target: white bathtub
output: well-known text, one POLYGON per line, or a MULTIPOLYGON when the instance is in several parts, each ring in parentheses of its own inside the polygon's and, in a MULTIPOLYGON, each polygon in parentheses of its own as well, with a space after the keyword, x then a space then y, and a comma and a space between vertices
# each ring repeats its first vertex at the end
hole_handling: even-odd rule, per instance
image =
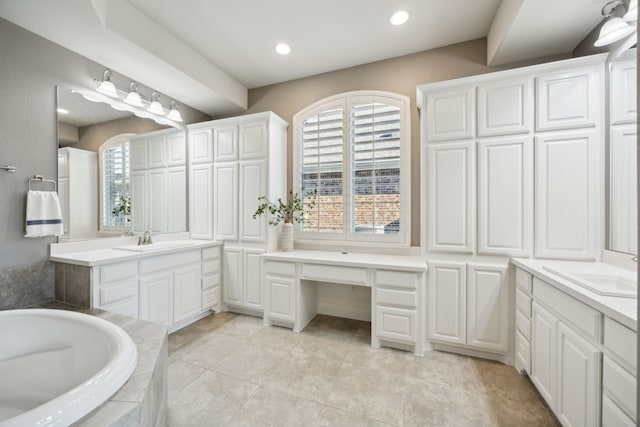
POLYGON ((118 326, 97 317, 69 311, 46 309, 29 309, 0 311, 0 426, 66 426, 78 420, 102 404, 126 382, 136 368, 137 354, 135 345, 129 336, 118 326))

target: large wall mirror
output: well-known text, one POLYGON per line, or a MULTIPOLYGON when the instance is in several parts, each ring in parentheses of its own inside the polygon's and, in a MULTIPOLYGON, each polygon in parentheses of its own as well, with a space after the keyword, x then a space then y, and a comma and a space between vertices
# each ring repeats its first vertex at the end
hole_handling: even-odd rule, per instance
POLYGON ((58 181, 65 233, 61 240, 89 239, 150 231, 154 233, 179 232, 187 231, 187 215, 186 131, 159 124, 150 119, 138 117, 129 111, 118 111, 107 103, 91 101, 81 93, 58 86, 57 98, 58 114, 58 181))

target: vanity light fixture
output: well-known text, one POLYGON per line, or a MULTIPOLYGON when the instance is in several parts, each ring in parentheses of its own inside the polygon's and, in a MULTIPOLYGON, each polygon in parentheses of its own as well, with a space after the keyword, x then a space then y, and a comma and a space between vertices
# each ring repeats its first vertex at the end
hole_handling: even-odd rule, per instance
POLYGON ((101 93, 110 97, 114 98, 118 98, 119 96, 117 92, 116 88, 114 84, 110 79, 111 75, 111 70, 105 69, 102 80, 99 86, 96 90, 101 93))
POLYGON ((630 0, 628 10, 622 18, 626 21, 637 21, 638 15, 638 0, 630 0))
POLYGON ((57 113, 60 114, 69 114, 69 111, 63 108, 57 108, 57 113))
POLYGON ((401 10, 396 12, 390 16, 389 21, 392 25, 397 26, 405 24, 409 19, 410 16, 408 12, 403 10, 401 10))
POLYGON ((137 83, 131 81, 130 85, 130 89, 128 94, 125 100, 126 103, 132 105, 136 107, 142 108, 145 106, 144 105, 140 96, 138 92, 137 91, 137 83))
MULTIPOLYGON (((600 30, 598 39, 594 43, 594 47, 602 47, 617 42, 630 35, 636 31, 636 27, 628 24, 625 19, 615 16, 614 17, 615 10, 619 5, 623 5, 628 10, 624 17, 626 17, 632 7, 627 8, 627 6, 625 2, 621 0, 614 0, 606 3, 601 10, 602 15, 607 18, 600 30)), ((635 5, 636 13, 637 15, 637 0, 635 0, 635 5)))
POLYGON ((149 107, 148 106, 148 111, 152 113, 157 115, 164 116, 165 112, 162 106, 159 101, 159 95, 157 92, 153 92, 151 97, 151 101, 152 101, 149 107))
POLYGON ((286 55, 290 54, 292 50, 290 46, 288 44, 284 43, 279 43, 274 48, 277 53, 281 55, 286 55))
POLYGON ((178 106, 176 101, 171 101, 170 108, 170 110, 167 116, 168 119, 178 122, 182 122, 183 120, 181 116, 179 109, 178 111, 178 106))

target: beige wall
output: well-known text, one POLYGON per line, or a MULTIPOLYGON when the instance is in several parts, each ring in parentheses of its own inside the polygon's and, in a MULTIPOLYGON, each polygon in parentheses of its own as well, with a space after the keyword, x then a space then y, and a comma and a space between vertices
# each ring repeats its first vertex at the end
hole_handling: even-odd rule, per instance
POLYGON ((133 116, 101 123, 95 125, 79 127, 79 143, 73 147, 75 148, 98 152, 100 147, 106 141, 114 136, 125 133, 130 133, 139 134, 167 128, 166 126, 160 125, 152 120, 139 118, 135 116, 133 116))
MULTIPOLYGON (((475 75, 498 70, 486 66, 486 40, 484 38, 432 50, 301 79, 249 90, 249 113, 272 111, 292 124, 294 114, 310 104, 327 97, 344 92, 360 90, 377 90, 393 92, 410 97, 411 105, 411 148, 412 152, 411 167, 411 213, 412 217, 411 240, 413 246, 420 246, 420 226, 419 211, 420 203, 419 114, 416 104, 416 87, 422 84, 475 75)), ((292 125, 288 130, 287 182, 290 188, 292 181, 292 125)), ((555 57, 531 61, 526 64, 516 64, 499 68, 503 69, 560 59, 562 57, 555 57)))

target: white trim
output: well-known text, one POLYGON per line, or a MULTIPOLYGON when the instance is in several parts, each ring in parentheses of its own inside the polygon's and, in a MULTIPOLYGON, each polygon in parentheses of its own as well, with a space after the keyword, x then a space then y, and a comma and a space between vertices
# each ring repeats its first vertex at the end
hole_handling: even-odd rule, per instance
MULTIPOLYGON (((98 154, 98 186, 99 190, 98 205, 99 214, 98 233, 107 233, 110 235, 114 235, 123 231, 125 227, 113 226, 104 225, 103 198, 104 200, 103 187, 103 156, 104 151, 116 145, 123 145, 130 142, 130 137, 137 135, 133 133, 123 133, 110 138, 99 147, 98 154)), ((130 169, 125 182, 125 189, 123 189, 123 194, 125 193, 126 185, 126 181, 130 181, 130 169)))

